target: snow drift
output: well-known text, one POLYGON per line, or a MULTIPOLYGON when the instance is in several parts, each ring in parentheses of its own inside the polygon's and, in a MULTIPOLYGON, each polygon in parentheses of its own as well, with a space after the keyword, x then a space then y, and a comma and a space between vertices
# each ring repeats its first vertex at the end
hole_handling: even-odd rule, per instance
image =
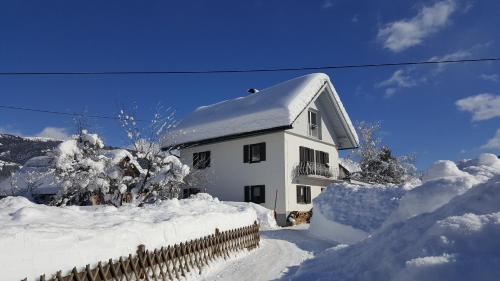
POLYGON ((493 154, 483 154, 477 159, 461 161, 457 163, 449 161, 437 161, 424 175, 423 184, 403 193, 401 199, 393 201, 393 205, 384 204, 377 209, 378 202, 374 203, 373 196, 362 197, 364 193, 376 193, 375 198, 383 198, 381 190, 371 187, 364 187, 371 190, 359 193, 360 188, 347 186, 330 187, 313 204, 319 203, 315 216, 319 213, 319 223, 312 222, 311 227, 314 233, 323 226, 322 232, 337 241, 354 244, 347 247, 337 247, 326 250, 313 259, 304 263, 295 274, 294 280, 497 280, 500 275, 500 184, 500 160, 493 154), (394 210, 380 227, 380 223, 390 207, 394 210), (339 207, 334 204, 344 204, 344 213, 335 211, 339 207), (364 210, 373 210, 371 215, 368 211, 362 216, 357 216, 364 210), (348 208, 349 204, 362 206, 348 208), (355 241, 366 237, 362 242, 355 241))
POLYGON ((347 248, 327 250, 315 258, 302 264, 294 277, 294 280, 497 280, 500 275, 500 208, 500 177, 496 177, 478 186, 459 196, 435 211, 414 217, 404 222, 393 224, 374 236, 347 248))
POLYGON ((82 266, 111 258, 116 258, 135 252, 138 245, 143 244, 149 249, 157 248, 212 234, 217 227, 222 231, 252 224, 258 218, 253 206, 234 206, 222 202, 206 194, 200 194, 189 199, 181 200, 174 199, 140 207, 129 205, 118 208, 109 206, 65 207, 54 207, 35 204, 22 197, 8 197, 0 200, 0 249, 7 255, 0 255, 0 264, 2 264, 2 280, 20 280, 25 277, 32 279, 44 273, 51 274, 58 270, 68 271, 74 266, 82 266))
POLYGON ((390 214, 398 205, 398 201, 404 193, 402 187, 377 185, 361 186, 346 183, 331 185, 317 197, 313 202, 313 215, 309 230, 312 236, 326 240, 332 240, 337 242, 350 244, 366 238, 371 232, 380 227, 390 214))
POLYGON ((448 202, 456 196, 462 194, 471 188, 490 179, 496 175, 500 175, 500 160, 494 154, 481 154, 478 159, 461 161, 457 164, 451 161, 443 160, 438 161, 425 172, 420 185, 414 187, 387 185, 373 185, 361 186, 344 183, 331 185, 313 201, 314 213, 311 223, 310 231, 313 236, 323 239, 336 241, 342 243, 352 244, 361 240, 391 224, 403 221, 420 214, 434 211, 448 202))

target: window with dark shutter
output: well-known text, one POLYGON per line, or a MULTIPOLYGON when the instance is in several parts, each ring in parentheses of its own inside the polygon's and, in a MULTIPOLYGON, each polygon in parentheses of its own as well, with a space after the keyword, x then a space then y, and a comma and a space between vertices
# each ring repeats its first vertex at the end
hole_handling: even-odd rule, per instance
POLYGON ((265 186, 263 185, 256 185, 254 186, 245 186, 244 190, 245 194, 245 202, 252 202, 257 204, 264 203, 265 203, 265 186))
POLYGON ((243 162, 245 163, 249 163, 250 155, 249 145, 244 145, 243 152, 243 162))
POLYGON ((208 167, 210 167, 210 160, 211 162, 210 155, 210 151, 207 151, 203 152, 193 153, 193 168, 198 169, 204 169, 208 167))
POLYGON ((266 159, 266 143, 264 142, 262 143, 252 144, 243 146, 243 162, 246 163, 256 163, 267 160, 266 159))
POLYGON ((311 202, 311 187, 309 186, 304 186, 298 185, 296 186, 297 198, 297 203, 300 204, 310 204, 311 202))

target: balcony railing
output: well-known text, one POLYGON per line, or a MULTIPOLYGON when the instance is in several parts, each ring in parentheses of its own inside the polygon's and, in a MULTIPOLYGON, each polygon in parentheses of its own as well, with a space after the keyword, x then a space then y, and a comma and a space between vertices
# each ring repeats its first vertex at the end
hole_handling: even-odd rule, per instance
POLYGON ((319 176, 327 178, 332 178, 337 177, 338 173, 339 172, 335 169, 331 167, 326 164, 317 163, 313 162, 299 162, 299 163, 296 168, 296 171, 298 175, 303 176, 319 176))

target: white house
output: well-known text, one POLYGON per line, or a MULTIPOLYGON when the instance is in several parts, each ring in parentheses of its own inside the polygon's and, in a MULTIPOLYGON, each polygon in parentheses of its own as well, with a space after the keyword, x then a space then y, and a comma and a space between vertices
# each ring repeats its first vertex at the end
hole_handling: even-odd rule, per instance
POLYGON ((339 180, 339 163, 338 150, 358 148, 358 137, 333 85, 326 74, 318 73, 303 76, 278 84, 260 91, 254 90, 245 96, 198 108, 184 119, 177 127, 162 139, 162 149, 179 148, 181 160, 195 169, 204 169, 210 176, 206 188, 208 192, 222 200, 235 201, 251 201, 276 210, 278 222, 284 225, 287 215, 292 211, 309 211, 312 207, 311 202, 329 183, 339 180))

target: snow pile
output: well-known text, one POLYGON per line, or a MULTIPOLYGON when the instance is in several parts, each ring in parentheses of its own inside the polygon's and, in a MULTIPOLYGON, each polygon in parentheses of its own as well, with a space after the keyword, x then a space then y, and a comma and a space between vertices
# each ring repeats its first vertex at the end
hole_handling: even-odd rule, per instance
POLYGON ((240 208, 251 208, 256 212, 257 216, 257 220, 260 226, 260 230, 268 230, 278 228, 278 226, 275 219, 273 210, 268 209, 258 204, 253 203, 249 202, 250 203, 244 202, 224 202, 226 203, 233 206, 240 208))
POLYGON ((387 225, 404 220, 422 213, 431 212, 449 202, 452 198, 465 192, 477 184, 484 182, 496 175, 500 175, 500 160, 494 154, 481 154, 478 159, 464 161, 460 162, 458 166, 452 161, 438 161, 423 175, 423 184, 411 190, 400 200, 398 209, 391 215, 385 223, 387 225))
POLYGON ((292 79, 262 90, 256 93, 206 106, 199 107, 189 115, 173 130, 168 133, 162 141, 162 146, 173 146, 185 143, 241 133, 290 125, 312 100, 324 85, 328 83, 333 91, 333 95, 339 109, 339 115, 342 115, 357 144, 358 140, 356 133, 348 116, 328 76, 322 73, 315 73, 292 79))
POLYGON ((326 251, 301 265, 293 280, 459 280, 498 280, 500 273, 500 207, 500 177, 495 177, 454 198, 448 203, 433 212, 414 217, 404 222, 392 225, 364 241, 340 250, 333 249, 326 251))
POLYGON ((398 201, 405 192, 403 188, 396 186, 373 185, 363 186, 354 185, 346 183, 332 185, 327 188, 313 201, 313 214, 309 230, 312 235, 320 239, 329 240, 350 244, 366 238, 370 233, 380 227, 391 213, 398 205, 398 201))
POLYGON ((241 205, 237 207, 218 201, 205 193, 188 199, 180 200, 174 199, 140 207, 126 205, 119 208, 109 206, 81 207, 74 206, 66 207, 54 207, 35 204, 22 197, 8 197, 0 200, 0 247, 5 254, 0 255, 0 264, 2 264, 2 280, 20 280, 25 277, 33 279, 44 273, 50 274, 60 270, 66 272, 74 266, 83 266, 95 263, 100 260, 107 261, 110 257, 116 258, 135 252, 139 244, 144 244, 149 249, 157 248, 212 234, 217 227, 222 231, 252 224, 258 217, 253 207, 241 205))
POLYGON ((331 185, 313 201, 314 213, 309 230, 313 236, 327 240, 332 240, 342 243, 352 244, 361 240, 389 225, 406 220, 412 217, 423 213, 432 212, 447 203, 456 196, 462 194, 474 186, 500 174, 500 160, 494 154, 481 154, 478 159, 461 161, 457 164, 451 161, 439 160, 423 175, 421 184, 415 187, 387 185, 371 185, 361 186, 344 183, 331 185))

